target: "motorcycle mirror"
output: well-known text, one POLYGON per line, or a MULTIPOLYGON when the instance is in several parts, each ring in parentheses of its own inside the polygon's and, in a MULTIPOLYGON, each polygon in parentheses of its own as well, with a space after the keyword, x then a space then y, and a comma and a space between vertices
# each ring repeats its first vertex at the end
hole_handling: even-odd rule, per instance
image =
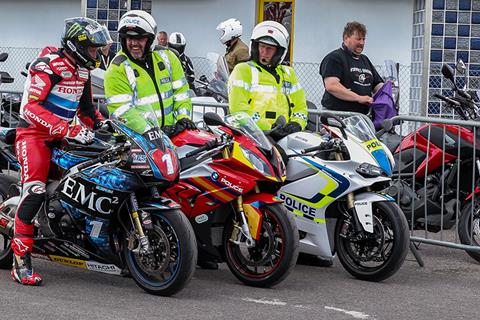
POLYGON ((338 117, 337 116, 330 113, 324 113, 320 115, 320 122, 324 125, 339 128, 342 134, 344 139, 347 139, 347 135, 345 131, 346 126, 342 120, 338 117))
POLYGON ((448 79, 454 84, 454 85, 456 89, 456 86, 454 80, 454 72, 452 68, 447 64, 443 64, 441 70, 442 73, 444 77, 448 79))
POLYGON ((8 53, 0 53, 0 62, 4 62, 8 57, 8 53))
POLYGON ((199 80, 203 82, 207 82, 208 81, 206 76, 205 75, 201 75, 203 76, 200 76, 199 80))
POLYGON ((334 127, 342 129, 346 127, 346 126, 340 118, 330 113, 324 113, 320 115, 320 119, 321 123, 325 125, 334 127))
POLYGON ((210 112, 208 112, 204 114, 203 118, 205 123, 210 126, 216 126, 225 125, 225 123, 221 117, 216 113, 210 112))
POLYGON ((456 70, 460 73, 464 75, 466 74, 466 69, 467 69, 465 64, 462 59, 459 59, 456 65, 456 70))
POLYGON ((274 124, 275 127, 279 127, 282 126, 286 124, 286 120, 284 116, 282 115, 278 117, 274 124))
POLYGON ((384 119, 383 123, 382 121, 382 126, 385 132, 390 132, 392 130, 393 126, 393 121, 390 119, 384 119))
POLYGON ((13 79, 7 72, 1 72, 0 70, 0 83, 11 83, 14 81, 14 77, 13 79))

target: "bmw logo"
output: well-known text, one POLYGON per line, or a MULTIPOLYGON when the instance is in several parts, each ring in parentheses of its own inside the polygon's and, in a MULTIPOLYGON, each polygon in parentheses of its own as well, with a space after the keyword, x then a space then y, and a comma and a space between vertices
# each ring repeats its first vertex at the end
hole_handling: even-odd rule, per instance
POLYGON ((211 176, 213 180, 217 180, 219 178, 219 174, 217 172, 213 172, 211 176))

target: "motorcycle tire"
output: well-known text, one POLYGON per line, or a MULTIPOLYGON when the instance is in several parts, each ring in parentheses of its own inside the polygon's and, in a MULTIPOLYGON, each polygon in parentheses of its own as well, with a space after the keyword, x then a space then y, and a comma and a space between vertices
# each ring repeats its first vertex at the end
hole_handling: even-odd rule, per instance
POLYGON ((378 282, 387 279, 397 272, 403 263, 408 252, 409 244, 409 235, 407 222, 403 213, 399 207, 393 202, 375 202, 372 204, 373 222, 373 233, 368 233, 363 231, 359 234, 355 229, 353 224, 347 222, 343 214, 337 222, 335 232, 335 245, 337 254, 340 261, 343 266, 350 274, 359 279, 369 281, 378 282), (375 264, 381 262, 378 266, 375 264))
POLYGON ((142 254, 134 252, 128 249, 128 240, 125 239, 123 251, 125 261, 132 277, 139 287, 151 294, 163 296, 170 296, 178 292, 186 286, 191 279, 195 269, 197 258, 197 246, 194 232, 188 220, 180 210, 172 210, 168 211, 151 213, 153 229, 145 232, 150 242, 150 245, 153 250, 153 254, 142 254))
MULTIPOLYGON (((0 233, 0 269, 11 269, 13 262, 13 252, 10 245, 11 244, 11 240, 9 236, 2 233, 0 233)), ((11 185, 17 182, 16 179, 8 175, 0 174, 0 204, 7 199, 9 190, 11 185)), ((8 210, 13 220, 16 211, 16 207, 14 208, 3 208, 3 210, 8 210)))
MULTIPOLYGON (((472 201, 467 199, 465 206, 462 208, 459 220, 458 227, 458 233, 461 244, 468 245, 480 246, 479 239, 480 241, 480 198, 476 197, 475 200, 473 214, 473 219, 472 218, 472 201), (472 220, 473 220, 473 225, 475 227, 472 228, 472 220), (472 234, 472 230, 473 229, 473 236, 472 234)), ((480 263, 480 253, 471 251, 466 251, 467 254, 480 263)))
POLYGON ((236 244, 230 240, 234 226, 233 219, 229 219, 225 227, 223 244, 224 252, 227 264, 232 273, 241 281, 248 285, 256 287, 271 287, 281 282, 292 272, 297 260, 299 252, 299 233, 292 215, 288 213, 285 207, 281 204, 276 203, 274 204, 266 205, 260 208, 263 215, 262 228, 260 232, 260 239, 255 241, 255 246, 249 249, 244 242, 236 244))

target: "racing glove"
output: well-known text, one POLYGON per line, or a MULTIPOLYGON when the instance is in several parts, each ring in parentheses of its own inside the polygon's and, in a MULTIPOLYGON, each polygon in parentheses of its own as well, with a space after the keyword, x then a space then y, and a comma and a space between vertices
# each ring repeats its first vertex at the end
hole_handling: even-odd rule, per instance
POLYGON ((98 121, 93 125, 93 129, 96 130, 100 130, 107 131, 111 133, 115 132, 114 131, 113 127, 110 121, 106 120, 100 120, 102 121, 98 121))
POLYGON ((301 125, 294 121, 291 122, 287 123, 283 126, 277 127, 270 132, 270 136, 276 141, 277 141, 288 135, 292 133, 298 132, 302 130, 301 125))
POLYGON ((170 138, 172 138, 176 133, 176 126, 174 125, 167 125, 165 126, 164 126, 160 129, 170 138))
POLYGON ((82 144, 87 144, 93 141, 94 135, 89 129, 83 126, 79 125, 74 125, 69 127, 68 131, 65 137, 69 139, 74 140, 82 144))
POLYGON ((176 127, 176 134, 180 133, 187 129, 192 130, 198 129, 197 128, 195 124, 195 123, 188 118, 183 118, 179 120, 178 120, 175 125, 176 127))

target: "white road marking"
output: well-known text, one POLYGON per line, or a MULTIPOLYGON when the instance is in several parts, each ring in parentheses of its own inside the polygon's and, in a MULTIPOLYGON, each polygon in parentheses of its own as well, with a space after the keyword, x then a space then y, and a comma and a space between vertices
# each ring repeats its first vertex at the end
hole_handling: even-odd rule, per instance
POLYGON ((241 299, 248 302, 252 302, 262 304, 275 305, 279 305, 283 306, 287 305, 287 303, 279 300, 277 299, 269 300, 263 299, 265 298, 260 299, 246 298, 241 299))
MULTIPOLYGON (((351 316, 355 319, 360 319, 364 320, 368 319, 372 320, 376 319, 369 315, 362 312, 356 311, 352 311, 334 307, 324 306, 324 309, 340 312, 351 316)), ((271 299, 263 298, 259 299, 249 298, 242 298, 243 301, 256 303, 261 304, 279 306, 287 306, 287 303, 278 299, 271 299)), ((307 306, 298 304, 294 305, 288 305, 288 306, 300 309, 305 309, 307 310, 318 309, 307 306)))
POLYGON ((341 312, 351 316, 356 319, 370 319, 370 317, 369 315, 362 312, 354 311, 350 311, 338 308, 333 307, 325 306, 325 309, 341 312))

